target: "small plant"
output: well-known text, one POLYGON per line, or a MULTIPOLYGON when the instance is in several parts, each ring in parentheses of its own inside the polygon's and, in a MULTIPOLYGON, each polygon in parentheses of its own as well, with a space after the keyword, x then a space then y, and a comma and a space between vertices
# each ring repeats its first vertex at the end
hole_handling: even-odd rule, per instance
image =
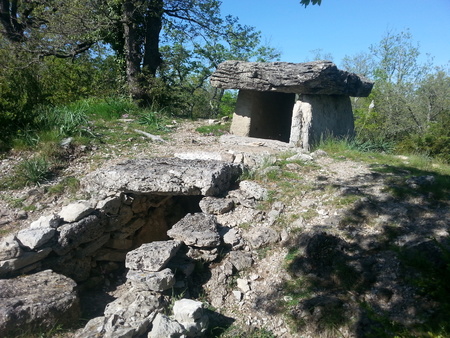
POLYGON ((199 133, 211 136, 220 136, 229 133, 230 126, 229 122, 225 124, 216 124, 198 127, 196 130, 199 133))
POLYGON ((167 122, 165 118, 162 116, 160 112, 149 111, 144 113, 140 115, 137 121, 138 124, 143 125, 149 127, 154 131, 167 132, 170 130, 166 126, 167 122))
POLYGON ((39 185, 45 182, 50 178, 52 174, 51 167, 51 163, 45 158, 40 156, 36 156, 36 157, 23 161, 19 166, 17 174, 18 181, 24 185, 39 185))

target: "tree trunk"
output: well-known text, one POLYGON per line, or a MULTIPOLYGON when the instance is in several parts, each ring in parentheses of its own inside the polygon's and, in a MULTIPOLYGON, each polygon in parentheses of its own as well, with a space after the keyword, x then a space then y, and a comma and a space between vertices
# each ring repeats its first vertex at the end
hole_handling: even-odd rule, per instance
POLYGON ((141 84, 142 79, 141 68, 141 62, 142 58, 141 47, 142 43, 139 30, 140 14, 139 10, 135 5, 135 0, 125 0, 123 7, 124 44, 126 68, 126 80, 130 94, 133 100, 141 104, 145 97, 145 93, 141 84))
POLYGON ((156 72, 162 62, 161 57, 159 50, 159 37, 162 27, 163 5, 163 0, 151 0, 148 6, 146 15, 145 20, 145 40, 144 51, 143 66, 145 70, 149 75, 154 76, 156 75, 156 72))

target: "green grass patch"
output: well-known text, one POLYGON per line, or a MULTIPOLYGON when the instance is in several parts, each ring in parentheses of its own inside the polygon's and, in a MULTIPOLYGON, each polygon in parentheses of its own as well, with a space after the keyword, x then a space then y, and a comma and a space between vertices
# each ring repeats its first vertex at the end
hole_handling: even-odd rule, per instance
POLYGON ((202 134, 212 136, 220 136, 229 133, 230 128, 231 124, 230 123, 226 123, 224 124, 216 124, 201 126, 197 128, 196 127, 196 131, 202 134))

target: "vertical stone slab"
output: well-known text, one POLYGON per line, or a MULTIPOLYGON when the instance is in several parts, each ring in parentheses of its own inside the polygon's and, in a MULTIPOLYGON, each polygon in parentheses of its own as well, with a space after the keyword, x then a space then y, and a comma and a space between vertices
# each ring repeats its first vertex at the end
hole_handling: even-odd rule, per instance
POLYGON ((290 143, 301 148, 308 150, 323 138, 330 137, 354 137, 354 123, 352 109, 349 96, 337 95, 300 95, 299 99, 294 106, 292 122, 290 143))
POLYGON ((250 134, 250 130, 251 122, 253 107, 257 102, 257 98, 254 97, 254 91, 246 90, 240 90, 238 94, 235 110, 233 117, 232 124, 230 128, 230 132, 235 135, 248 137, 250 134))

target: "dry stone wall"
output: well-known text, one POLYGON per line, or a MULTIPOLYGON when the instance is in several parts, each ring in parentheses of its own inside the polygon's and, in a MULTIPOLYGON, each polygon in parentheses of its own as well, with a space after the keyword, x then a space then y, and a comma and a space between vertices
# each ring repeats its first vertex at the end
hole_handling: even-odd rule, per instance
MULTIPOLYGON (((17 284, 14 277, 25 274, 39 275, 43 270, 51 272, 50 281, 44 285, 51 285, 59 280, 72 280, 83 286, 90 286, 103 282, 103 273, 124 265, 129 269, 127 277, 144 298, 151 297, 147 293, 162 292, 175 284, 174 272, 165 266, 181 246, 187 247, 182 241, 170 241, 166 232, 187 214, 200 212, 199 201, 204 196, 212 196, 224 194, 242 171, 241 165, 211 160, 184 160, 175 158, 130 160, 107 169, 101 169, 87 176, 83 181, 84 189, 91 193, 92 199, 74 202, 64 207, 57 213, 46 215, 31 223, 29 227, 0 240, 0 276, 2 285, 17 284), (146 256, 145 251, 164 261, 153 262, 154 258, 146 256), (156 250, 147 248, 157 242, 156 250)), ((8 334, 21 323, 21 329, 34 327, 37 318, 15 312, 14 308, 21 311, 10 294, 2 292, 0 296, 3 304, 9 304, 0 315, 0 335, 8 334), (23 318, 22 322, 16 318, 23 318)), ((184 259, 189 260, 188 256, 201 257, 211 254, 201 248, 206 244, 218 246, 221 242, 217 229, 212 239, 199 236, 194 249, 182 249, 189 254, 184 259)), ((140 325, 147 329, 150 319, 144 314, 140 325)), ((214 232, 217 224, 212 220, 206 225, 214 232)), ((43 327, 50 327, 61 320, 55 318, 43 327)), ((152 313, 161 306, 152 296, 156 306, 148 311, 152 313)), ((186 273, 190 268, 174 260, 171 265, 181 264, 186 273)), ((186 233, 182 231, 174 237, 183 239, 186 233)), ((131 324, 135 333, 143 330, 131 324)), ((67 316, 66 311, 61 311, 61 316, 67 316)), ((23 298, 28 293, 24 287, 23 298)), ((190 223, 185 221, 184 226, 190 223)))

